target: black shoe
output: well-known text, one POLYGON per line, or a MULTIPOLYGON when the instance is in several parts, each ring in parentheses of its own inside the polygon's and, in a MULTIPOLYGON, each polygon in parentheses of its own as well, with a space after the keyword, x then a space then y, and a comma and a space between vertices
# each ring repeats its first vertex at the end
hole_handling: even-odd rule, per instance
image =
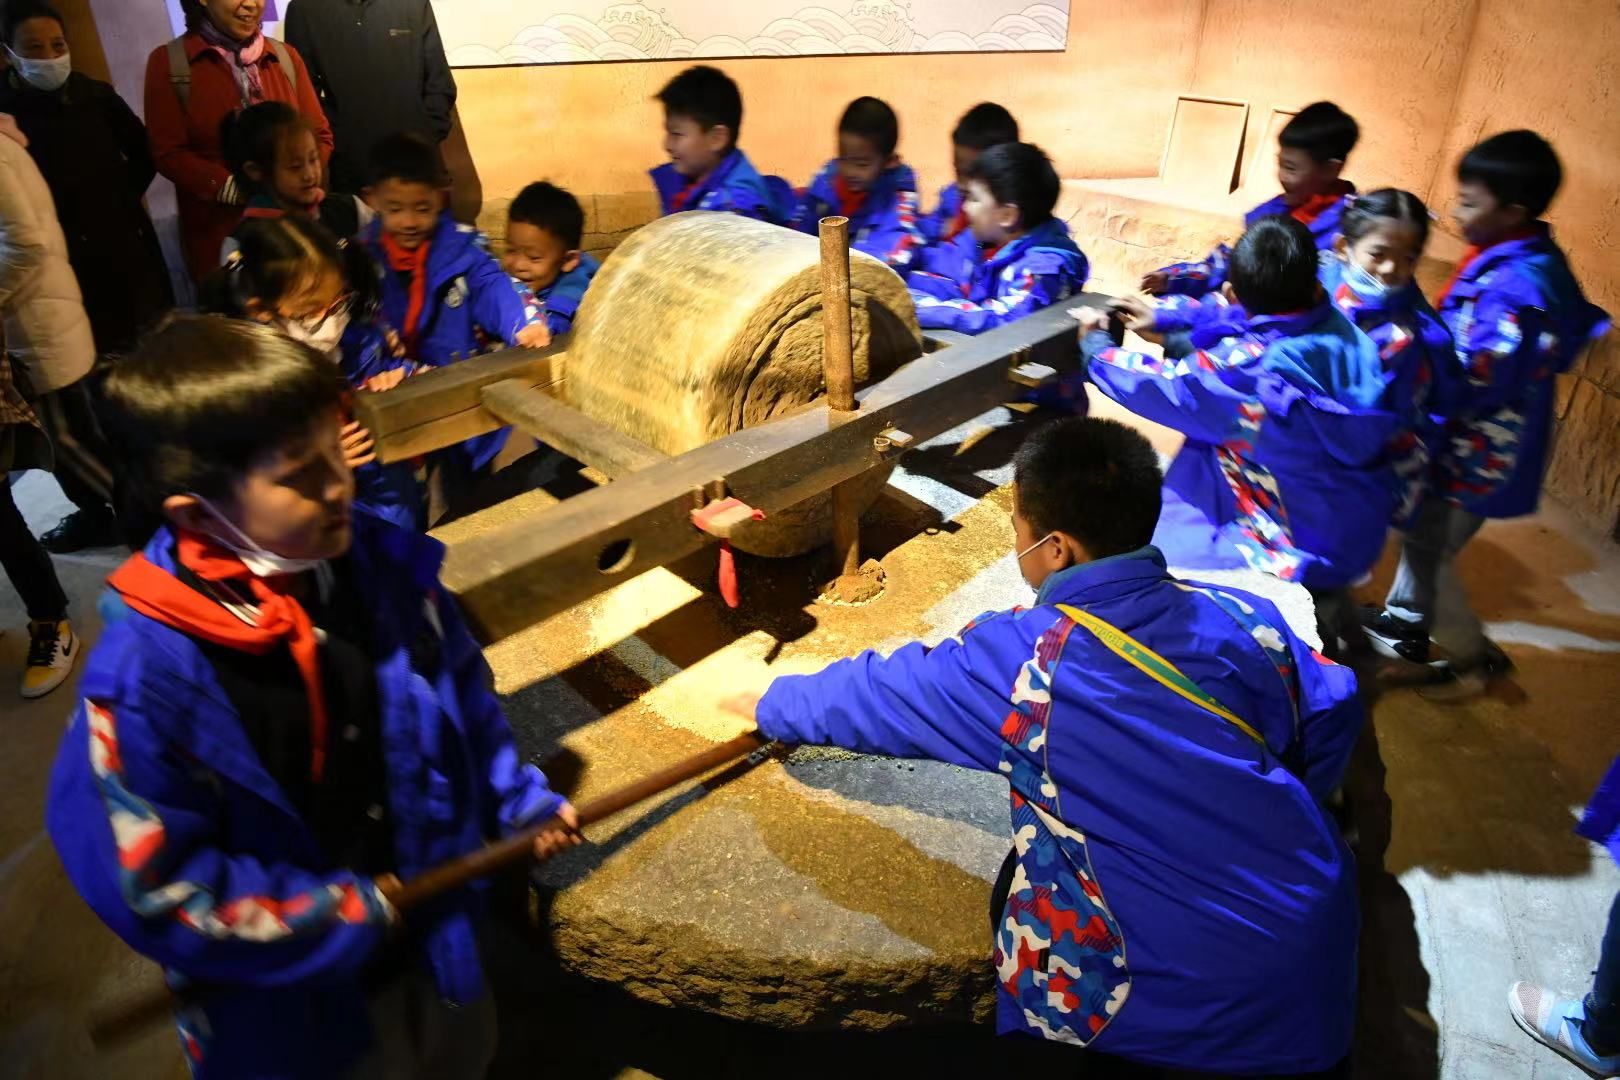
POLYGON ((1504 676, 1512 672, 1516 666, 1514 662, 1498 645, 1487 639, 1481 661, 1479 666, 1488 678, 1496 678, 1504 676))
POLYGON ((1381 638, 1392 641, 1410 641, 1419 640, 1426 641, 1428 637, 1426 630, 1421 623, 1399 618, 1390 614, 1386 609, 1370 606, 1364 606, 1359 613, 1359 620, 1364 629, 1381 638))
POLYGON ((56 554, 67 554, 90 548, 121 546, 122 542, 117 529, 116 520, 111 511, 87 511, 82 509, 71 513, 41 537, 41 543, 49 551, 56 554))
POLYGON ((1358 617, 1370 643, 1377 652, 1385 656, 1415 664, 1428 664, 1431 659, 1431 645, 1426 631, 1420 624, 1398 618, 1379 608, 1365 606, 1358 617))

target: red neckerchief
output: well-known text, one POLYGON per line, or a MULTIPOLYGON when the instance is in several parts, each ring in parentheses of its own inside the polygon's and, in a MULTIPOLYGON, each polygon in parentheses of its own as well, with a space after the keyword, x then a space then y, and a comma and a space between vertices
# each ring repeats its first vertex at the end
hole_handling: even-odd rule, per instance
POLYGON ((391 234, 382 232, 382 247, 390 268, 395 272, 411 274, 407 311, 402 325, 398 328, 409 355, 415 357, 417 340, 426 305, 427 266, 432 240, 425 240, 416 250, 407 250, 400 246, 391 234))
POLYGON ((218 602, 190 588, 137 552, 108 578, 108 582, 132 609, 199 640, 255 655, 265 655, 284 642, 292 656, 304 686, 310 709, 311 779, 319 783, 324 773, 328 722, 319 663, 317 637, 309 614, 287 589, 292 580, 285 576, 259 578, 249 571, 235 554, 207 537, 182 530, 175 547, 179 562, 205 582, 244 582, 259 608, 256 625, 249 625, 218 602))
POLYGON ((1472 245, 1466 248, 1452 275, 1439 292, 1434 301, 1436 307, 1442 305, 1468 270, 1485 252, 1503 244, 1531 238, 1537 234, 1537 229, 1532 226, 1526 226, 1511 233, 1488 248, 1472 245))
POLYGON ((831 184, 839 201, 839 213, 846 218, 853 218, 859 211, 867 200, 869 192, 858 192, 850 189, 841 173, 835 173, 831 184))
POLYGON ((968 222, 964 204, 958 211, 954 218, 950 221, 942 235, 942 240, 951 241, 967 228, 968 222))
POLYGON ((674 212, 678 212, 684 209, 687 202, 707 178, 707 173, 703 176, 693 180, 683 189, 671 196, 671 207, 674 212))
POLYGON ((285 216, 286 211, 280 206, 250 206, 243 210, 242 214, 243 220, 272 220, 279 219, 285 216))
POLYGON ((1344 198, 1354 189, 1348 181, 1339 180, 1329 192, 1313 196, 1304 204, 1292 210, 1290 216, 1304 224, 1311 225, 1321 214, 1344 198))

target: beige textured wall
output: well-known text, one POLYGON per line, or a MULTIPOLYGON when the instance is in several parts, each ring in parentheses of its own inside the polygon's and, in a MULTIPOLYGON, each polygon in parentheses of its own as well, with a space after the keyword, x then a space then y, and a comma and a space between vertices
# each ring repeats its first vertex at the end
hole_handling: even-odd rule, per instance
MULTIPOLYGON (((740 84, 746 103, 741 142, 756 164, 801 186, 835 150, 835 125, 844 106, 856 96, 871 94, 888 100, 902 117, 901 153, 918 169, 929 191, 949 181, 949 132, 959 114, 981 99, 997 100, 1012 110, 1031 136, 1053 155, 1064 175, 1114 176, 1147 175, 1157 170, 1174 96, 1189 80, 1203 0, 1073 0, 1069 52, 1057 54, 832 57, 718 61, 740 84)), ((646 170, 662 162, 662 114, 652 95, 687 63, 657 63, 458 70, 461 115, 489 198, 509 197, 528 182, 545 176, 582 194, 609 194, 647 190, 646 170)))
MULTIPOLYGON (((1468 51, 1477 0, 1336 0, 1220 0, 1207 4, 1191 90, 1199 94, 1250 101, 1252 108, 1247 148, 1254 151, 1273 107, 1295 109, 1317 100, 1334 100, 1359 120, 1364 136, 1346 173, 1365 188, 1395 183, 1423 194, 1443 151, 1449 115, 1468 51)), ((1561 0, 1549 0, 1529 7, 1554 7, 1561 0)))
MULTIPOLYGON (((1620 315, 1620 94, 1616 78, 1620 62, 1620 4, 1612 0, 1480 0, 1480 17, 1448 134, 1445 161, 1455 160, 1479 135, 1520 126, 1540 130, 1557 148, 1566 170, 1565 186, 1549 217, 1591 299, 1620 315)), ((1602 529, 1617 531, 1620 506, 1620 334, 1611 333, 1560 386, 1560 429, 1547 489, 1602 529)), ((1448 202, 1456 186, 1448 168, 1436 178, 1436 202, 1448 202)))

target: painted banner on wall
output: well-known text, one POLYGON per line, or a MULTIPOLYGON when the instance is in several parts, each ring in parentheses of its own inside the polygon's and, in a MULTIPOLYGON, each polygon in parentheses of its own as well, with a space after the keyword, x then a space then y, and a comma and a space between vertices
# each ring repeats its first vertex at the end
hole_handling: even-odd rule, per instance
POLYGON ((652 0, 660 6, 599 0, 432 0, 451 66, 462 67, 654 60, 826 55, 1044 51, 1063 51, 1067 36, 1070 0, 846 0, 822 7, 802 0, 652 0))

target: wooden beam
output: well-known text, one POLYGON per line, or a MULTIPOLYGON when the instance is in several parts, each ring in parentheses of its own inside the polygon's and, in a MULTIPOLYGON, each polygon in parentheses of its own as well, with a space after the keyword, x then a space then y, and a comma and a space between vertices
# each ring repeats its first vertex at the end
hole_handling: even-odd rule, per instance
POLYGON ((355 418, 375 437, 379 461, 389 463, 407 459, 506 426, 483 407, 481 394, 485 385, 515 379, 542 389, 560 387, 566 370, 566 337, 541 350, 510 349, 458 362, 412 377, 393 390, 382 393, 358 393, 354 403, 355 418))
POLYGON ((476 634, 487 643, 502 639, 650 569, 692 553, 713 540, 691 525, 689 513, 720 490, 769 513, 785 509, 870 469, 894 461, 873 443, 886 429, 901 429, 919 443, 1008 400, 1019 392, 1009 380, 1011 366, 1032 361, 1071 371, 1079 361, 1075 323, 1064 309, 1078 303, 1106 304, 1107 298, 1086 295, 916 360, 859 394, 859 413, 833 427, 825 404, 738 433, 642 469, 602 488, 582 493, 533 518, 497 529, 451 547, 443 572, 444 583, 458 595, 476 634))
POLYGON ((507 380, 484 386, 481 393, 482 406, 494 417, 616 480, 645 467, 667 460, 668 456, 638 440, 590 419, 580 412, 530 385, 527 378, 507 380))

